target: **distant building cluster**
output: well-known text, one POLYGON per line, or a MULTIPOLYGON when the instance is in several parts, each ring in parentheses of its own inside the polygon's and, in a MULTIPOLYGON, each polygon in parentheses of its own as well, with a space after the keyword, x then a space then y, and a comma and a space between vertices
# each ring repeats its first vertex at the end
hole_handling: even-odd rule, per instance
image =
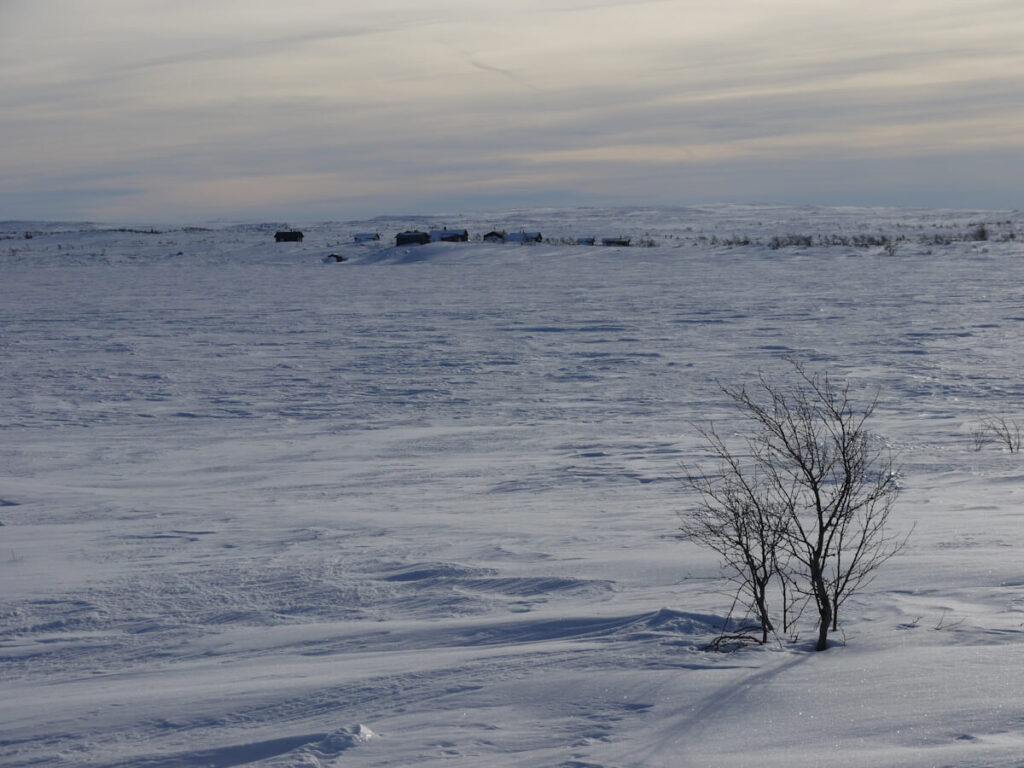
MULTIPOLYGON (((424 232, 417 230, 400 232, 395 237, 395 246, 422 245, 435 242, 469 242, 470 236, 467 229, 450 229, 445 227, 424 232)), ((541 232, 510 232, 493 230, 485 234, 481 238, 483 242, 494 243, 534 244, 544 242, 541 232)), ((579 237, 571 241, 558 241, 564 243, 573 241, 576 245, 593 246, 599 242, 604 246, 627 247, 632 243, 629 237, 610 237, 598 239, 594 237, 579 237)), ((302 242, 304 236, 301 231, 293 230, 275 232, 275 242, 302 242)), ((380 233, 355 233, 354 242, 360 244, 378 242, 382 239, 380 233)))
POLYGON ((464 229, 452 229, 444 228, 439 230, 432 230, 428 232, 422 232, 417 230, 402 232, 397 235, 395 241, 396 246, 409 245, 419 245, 434 242, 465 242, 469 240, 469 232, 464 229))

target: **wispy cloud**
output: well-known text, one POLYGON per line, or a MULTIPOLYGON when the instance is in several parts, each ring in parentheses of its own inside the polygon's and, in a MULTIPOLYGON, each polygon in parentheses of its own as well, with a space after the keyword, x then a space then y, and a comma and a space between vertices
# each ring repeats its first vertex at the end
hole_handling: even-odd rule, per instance
MULTIPOLYGON (((11 191, 1 201, 14 215, 73 216, 74 203, 107 186, 124 192, 103 199, 137 216, 185 209, 199 200, 212 214, 241 215, 256 208, 307 209, 320 197, 399 204, 443 205, 445 200, 499 199, 502 187, 518 199, 532 191, 546 199, 557 189, 567 202, 674 194, 743 197, 742 168, 760 174, 765 163, 785 163, 814 177, 828 164, 893 160, 1019 153, 1024 99, 1015 75, 1024 67, 1024 17, 1017 4, 1000 0, 837 3, 737 0, 714 4, 669 0, 513 0, 494 8, 469 0, 382 0, 360 11, 324 1, 221 0, 96 0, 87 7, 71 0, 0 3, 0 132, 0 185, 11 191), (83 193, 46 196, 63 185, 83 193), (54 210, 37 210, 49 198, 54 210)), ((804 193, 808 185, 789 172, 775 194, 784 202, 804 193)), ((899 188, 913 204, 913 189, 882 174, 875 181, 881 191, 899 188)))

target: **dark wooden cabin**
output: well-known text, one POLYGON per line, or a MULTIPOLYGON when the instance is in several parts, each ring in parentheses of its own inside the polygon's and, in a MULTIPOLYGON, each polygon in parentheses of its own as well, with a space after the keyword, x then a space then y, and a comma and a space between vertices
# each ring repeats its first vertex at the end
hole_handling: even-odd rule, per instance
POLYGON ((540 232, 529 232, 521 231, 519 232, 510 233, 505 237, 506 242, 523 244, 534 243, 541 243, 543 240, 542 236, 540 232))
POLYGON ((446 227, 439 230, 432 230, 430 234, 430 238, 432 242, 467 242, 469 239, 469 232, 465 229, 449 229, 446 227))
POLYGON ((396 246, 411 245, 420 245, 429 243, 431 238, 428 233, 417 231, 408 231, 400 233, 396 236, 396 246))

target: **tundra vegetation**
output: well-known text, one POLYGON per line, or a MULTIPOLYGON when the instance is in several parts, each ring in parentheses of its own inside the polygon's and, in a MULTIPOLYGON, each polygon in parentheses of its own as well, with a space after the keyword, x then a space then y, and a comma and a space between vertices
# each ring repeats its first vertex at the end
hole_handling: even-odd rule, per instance
MULTIPOLYGON (((875 409, 877 396, 860 408, 852 401, 848 384, 837 383, 826 373, 812 373, 795 361, 793 383, 778 383, 760 374, 755 387, 720 387, 738 408, 748 428, 736 447, 713 425, 699 428, 705 449, 714 461, 714 467, 687 469, 684 484, 695 493, 696 502, 681 514, 681 530, 687 538, 718 553, 734 590, 734 608, 739 605, 756 621, 757 641, 765 643, 773 633, 791 634, 808 604, 814 607, 817 621, 816 651, 827 649, 829 633, 840 629, 840 612, 847 600, 871 579, 879 567, 902 549, 906 538, 891 533, 888 523, 899 490, 893 456, 886 446, 871 435, 866 426, 875 409)), ((749 625, 719 639, 741 640, 751 636, 749 625)))
POLYGON ((1011 454, 1019 453, 1021 446, 1021 428, 1019 423, 1012 417, 1002 414, 993 416, 987 416, 978 423, 971 435, 974 448, 978 452, 988 445, 997 444, 1004 448, 1011 454))

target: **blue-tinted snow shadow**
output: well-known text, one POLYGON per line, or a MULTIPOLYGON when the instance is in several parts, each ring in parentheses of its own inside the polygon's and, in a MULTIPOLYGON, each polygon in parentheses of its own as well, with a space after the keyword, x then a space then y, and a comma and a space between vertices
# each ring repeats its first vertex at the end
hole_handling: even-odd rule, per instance
MULTIPOLYGON (((478 648, 507 647, 511 652, 524 646, 573 643, 644 644, 702 649, 727 626, 727 620, 721 616, 686 612, 663 608, 657 611, 619 616, 536 617, 529 614, 507 620, 455 620, 441 624, 425 623, 377 630, 310 644, 302 653, 311 656, 331 655, 352 650, 382 652, 455 648, 478 648)), ((706 667, 706 663, 696 663, 692 657, 686 663, 680 659, 674 666, 706 667)), ((643 665, 637 656, 630 663, 643 665)))
POLYGON ((722 617, 705 614, 695 614, 663 608, 658 611, 617 617, 574 617, 512 621, 479 627, 463 635, 461 644, 469 646, 534 643, 568 640, 616 641, 663 640, 670 639, 701 642, 710 635, 720 632, 725 623, 722 617))
POLYGON ((292 736, 245 744, 150 757, 138 758, 103 765, 98 768, 171 768, 181 768, 181 766, 204 766, 210 768, 230 768, 280 756, 306 745, 320 741, 327 737, 326 733, 292 736))

